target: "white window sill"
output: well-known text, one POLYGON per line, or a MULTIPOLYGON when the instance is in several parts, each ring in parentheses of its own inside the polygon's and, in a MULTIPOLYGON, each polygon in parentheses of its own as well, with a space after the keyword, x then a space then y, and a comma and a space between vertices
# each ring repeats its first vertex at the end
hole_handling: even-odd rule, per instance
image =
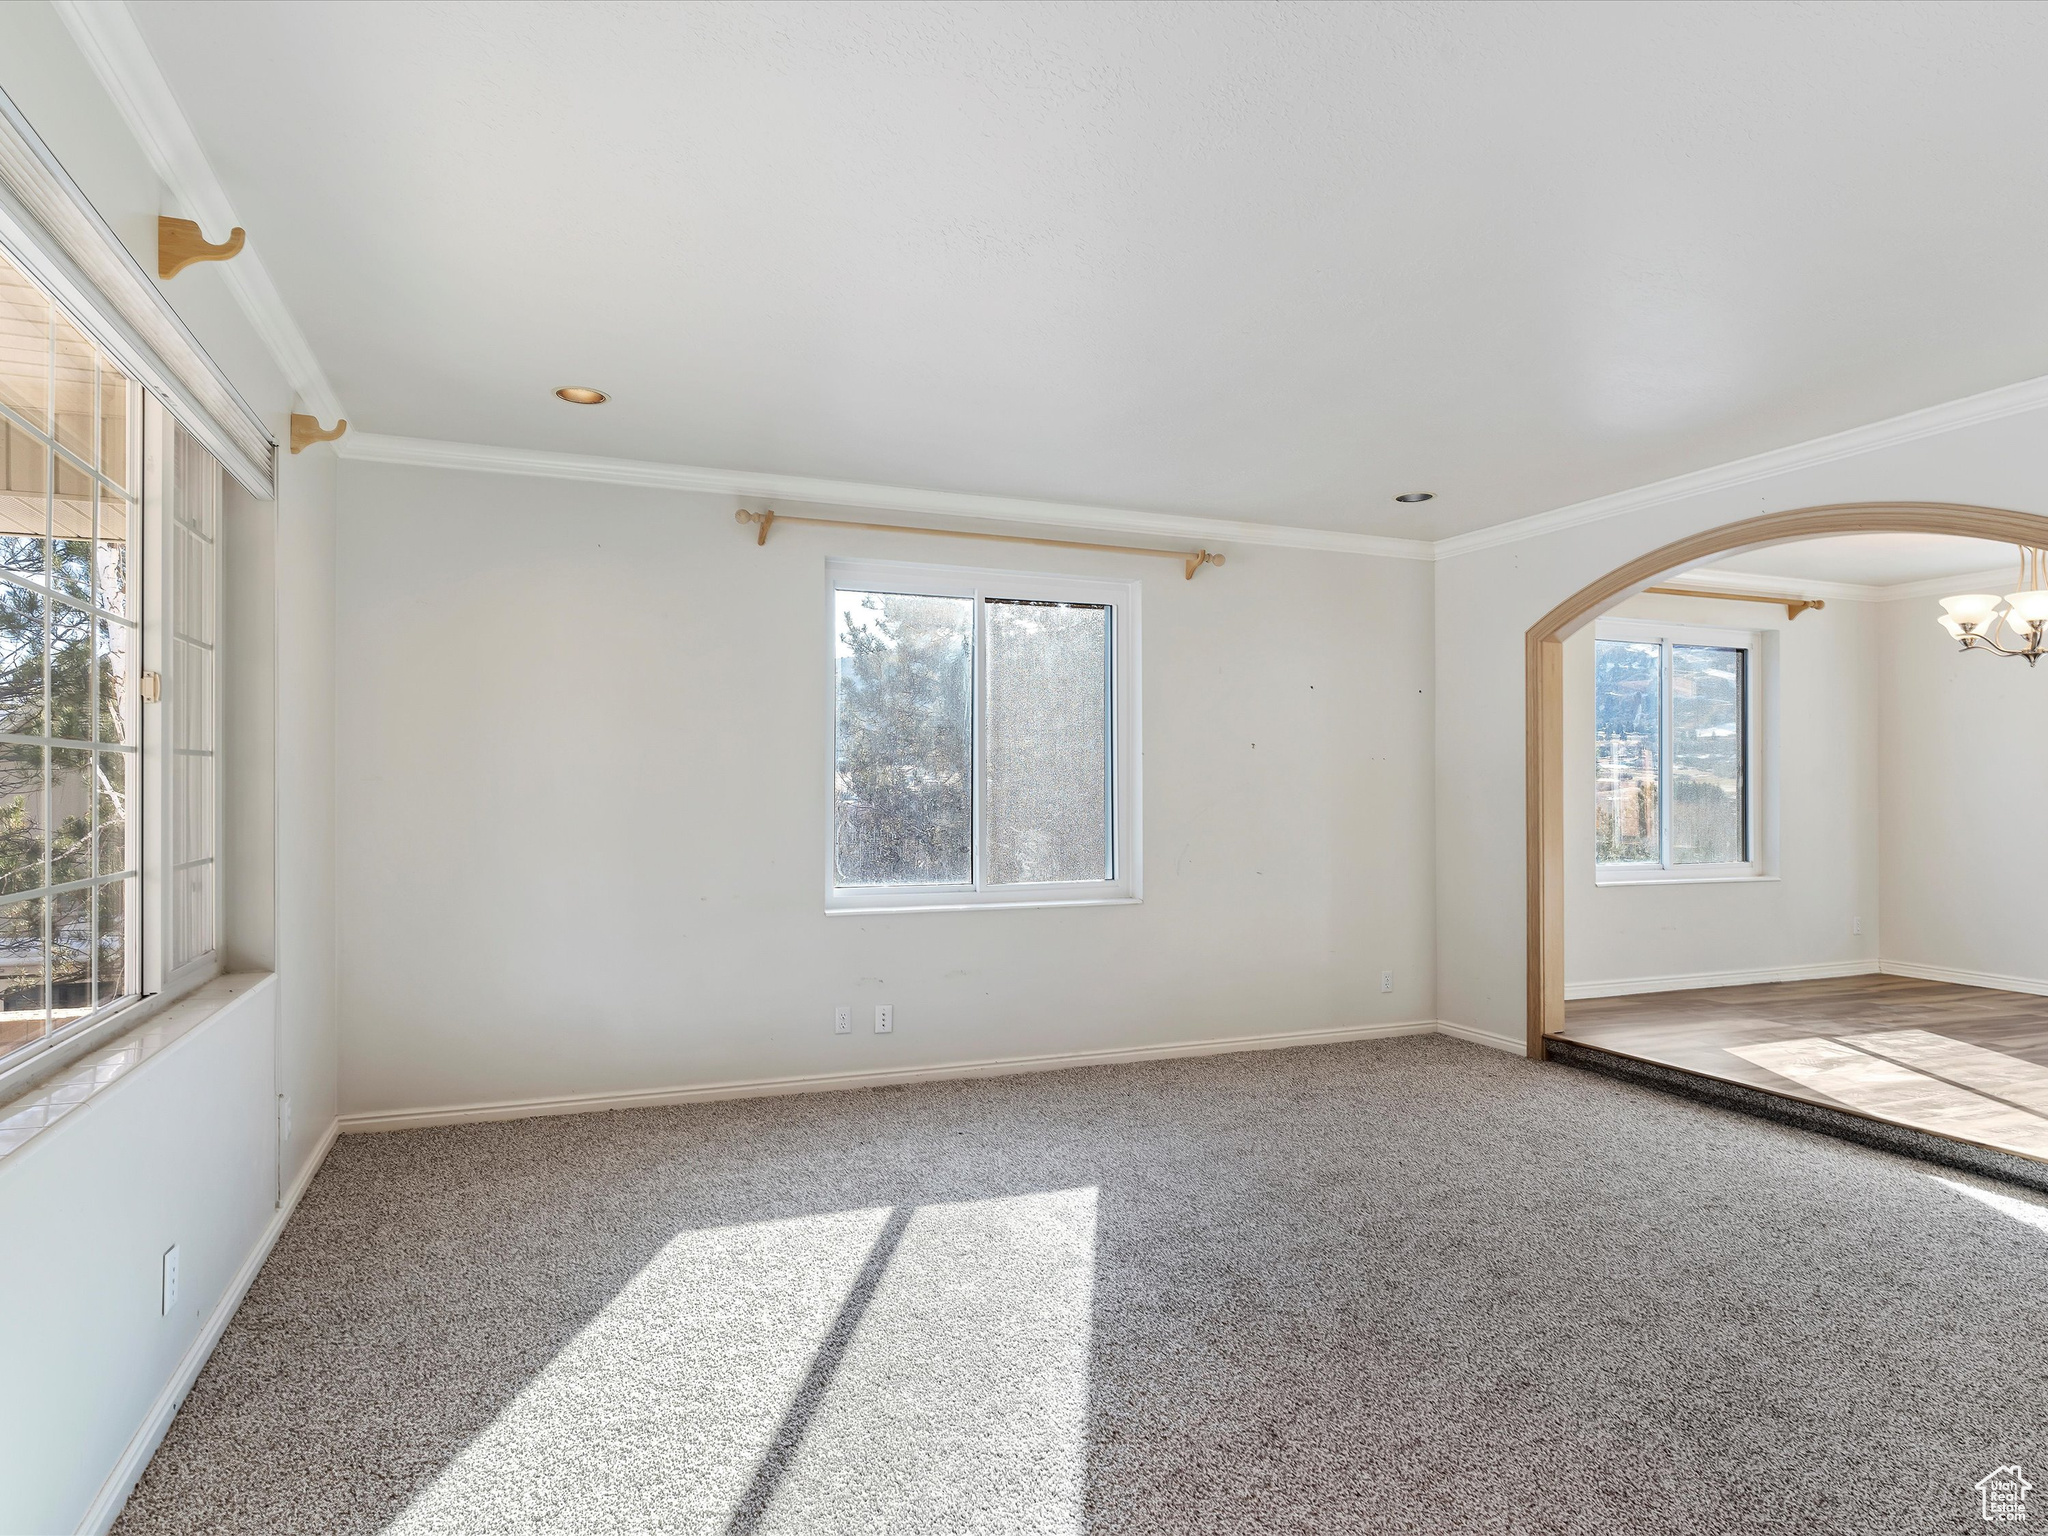
POLYGON ((94 1101, 139 1068, 187 1038, 237 1000, 271 980, 271 972, 246 972, 214 977, 193 990, 151 1008, 140 1005, 159 1001, 146 998, 119 1016, 128 1025, 112 1042, 84 1057, 0 1107, 0 1162, 11 1156, 76 1110, 94 1101))
POLYGON ((827 917, 853 917, 921 913, 1122 906, 1142 904, 1142 897, 1131 896, 1096 898, 1054 898, 1038 900, 991 901, 962 901, 935 903, 908 902, 898 905, 827 906, 824 910, 827 917))
POLYGON ((1783 877, 1766 873, 1688 875, 1664 873, 1602 878, 1596 874, 1594 883, 1597 888, 1647 887, 1731 883, 1737 884, 1776 883, 1783 877))

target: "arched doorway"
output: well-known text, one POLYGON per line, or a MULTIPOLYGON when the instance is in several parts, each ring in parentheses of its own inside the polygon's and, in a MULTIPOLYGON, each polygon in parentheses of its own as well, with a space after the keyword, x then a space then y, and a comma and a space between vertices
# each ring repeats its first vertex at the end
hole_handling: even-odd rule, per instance
POLYGON ((2048 516, 1974 505, 1925 502, 1876 502, 1824 505, 1764 515, 1706 530, 1656 549, 1590 583, 1550 611, 1526 632, 1527 1055, 1543 1060, 1548 1036, 1562 1028, 1565 1002, 1564 911, 1566 861, 1564 755, 1564 639, 1612 605, 1672 571, 1739 550, 1806 539, 1870 532, 1935 533, 2048 548, 2048 516))

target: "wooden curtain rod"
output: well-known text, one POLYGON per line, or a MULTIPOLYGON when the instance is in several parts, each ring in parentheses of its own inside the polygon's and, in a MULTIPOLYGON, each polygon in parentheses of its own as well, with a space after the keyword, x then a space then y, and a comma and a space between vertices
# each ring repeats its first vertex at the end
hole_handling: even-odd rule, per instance
POLYGON ((1225 555, 1203 549, 1192 552, 1116 545, 1018 535, 820 518, 778 513, 771 509, 757 513, 741 508, 736 513, 737 523, 758 525, 757 545, 765 545, 770 525, 782 522, 819 526, 1020 543, 1030 545, 1178 559, 1184 562, 1185 579, 1190 580, 1203 565, 1224 566, 1225 555))
POLYGON ((1787 609, 1788 621, 1795 620, 1804 611, 1825 609, 1825 600, 1796 598, 1779 595, 1726 592, 1704 589, 1651 586, 1642 590, 1648 594, 1667 595, 1715 600, 1725 600, 1781 604, 1787 609))

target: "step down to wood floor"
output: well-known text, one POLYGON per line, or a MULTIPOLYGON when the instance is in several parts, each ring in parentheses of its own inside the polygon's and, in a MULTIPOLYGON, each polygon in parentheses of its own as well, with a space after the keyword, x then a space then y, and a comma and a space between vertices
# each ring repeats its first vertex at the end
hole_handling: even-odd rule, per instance
POLYGON ((1890 1152, 2048 1192, 2048 1163, 1839 1109, 1773 1093, 1768 1090, 1654 1062, 1554 1036, 1547 1041, 1548 1056, 1553 1061, 1890 1152))

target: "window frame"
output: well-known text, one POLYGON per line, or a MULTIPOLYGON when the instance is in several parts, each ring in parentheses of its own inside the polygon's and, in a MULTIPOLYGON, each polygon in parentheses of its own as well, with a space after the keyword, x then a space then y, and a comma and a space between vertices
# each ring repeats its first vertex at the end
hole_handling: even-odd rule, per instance
POLYGON ((853 559, 827 559, 824 589, 826 629, 824 868, 825 911, 830 915, 1136 904, 1142 900, 1140 644, 1141 583, 1045 573, 853 559), (842 590, 972 599, 974 617, 970 733, 972 789, 972 879, 968 884, 837 885, 838 595, 842 590), (989 599, 1103 604, 1110 609, 1109 804, 1111 880, 992 885, 986 879, 985 813, 986 671, 986 606, 989 599))
MULTIPOLYGON (((1766 739, 1767 631, 1720 628, 1653 620, 1608 618, 1597 620, 1594 627, 1595 656, 1600 640, 1660 644, 1659 706, 1658 863, 1601 863, 1595 840, 1592 853, 1595 886, 1744 882, 1773 878, 1768 867, 1765 786, 1769 751, 1766 739), (1736 648, 1745 652, 1744 749, 1743 757, 1746 860, 1711 864, 1674 864, 1671 849, 1672 647, 1736 648)), ((1597 670, 1592 680, 1594 733, 1593 758, 1596 787, 1599 768, 1597 725, 1597 670)))

